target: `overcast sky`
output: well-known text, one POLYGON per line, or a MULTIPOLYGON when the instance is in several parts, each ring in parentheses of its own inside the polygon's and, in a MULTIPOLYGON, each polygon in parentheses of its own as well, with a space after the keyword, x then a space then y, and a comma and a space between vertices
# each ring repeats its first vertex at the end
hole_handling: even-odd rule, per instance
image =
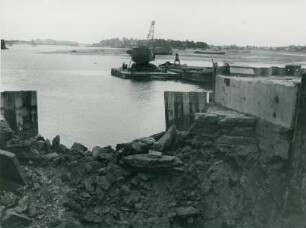
POLYGON ((47 38, 76 41, 83 43, 98 42, 102 39, 121 37, 144 39, 148 32, 151 21, 156 20, 155 38, 203 41, 212 44, 224 45, 233 44, 241 45, 276 46, 294 44, 300 44, 305 45, 306 35, 306 0, 1 0, 1 37, 8 39, 43 39, 47 38))

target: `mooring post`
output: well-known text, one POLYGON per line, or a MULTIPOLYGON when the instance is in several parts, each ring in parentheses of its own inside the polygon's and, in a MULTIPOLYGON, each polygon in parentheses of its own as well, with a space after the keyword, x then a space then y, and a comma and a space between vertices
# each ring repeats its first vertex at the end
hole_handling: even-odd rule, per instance
POLYGON ((4 118, 8 123, 11 129, 16 133, 25 133, 28 135, 34 135, 38 134, 38 124, 37 101, 37 91, 6 91, 1 93, 1 113, 4 118))

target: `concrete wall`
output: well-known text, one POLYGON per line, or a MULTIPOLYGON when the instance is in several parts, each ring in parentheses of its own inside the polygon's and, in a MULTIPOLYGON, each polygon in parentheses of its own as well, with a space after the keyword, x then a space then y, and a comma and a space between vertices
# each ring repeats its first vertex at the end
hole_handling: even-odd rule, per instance
POLYGON ((292 147, 293 131, 279 126, 263 120, 259 119, 256 124, 256 136, 259 149, 262 153, 266 154, 265 159, 277 158, 281 158, 288 161, 290 155, 290 151, 292 147))
POLYGON ((297 228, 306 226, 306 74, 304 74, 302 79, 298 101, 294 135, 291 157, 290 162, 290 184, 288 188, 287 196, 284 211, 285 211, 284 218, 283 227, 297 228))
POLYGON ((215 95, 215 102, 227 108, 258 117, 263 120, 280 126, 289 129, 293 129, 293 119, 295 114, 298 86, 300 79, 298 78, 286 78, 282 80, 273 77, 267 78, 257 77, 253 78, 237 77, 218 75, 216 76, 215 95))
MULTIPOLYGON (((270 67, 257 67, 237 66, 230 66, 236 68, 249 69, 253 69, 255 78, 256 77, 260 77, 277 76, 300 76, 302 75, 303 69, 298 65, 287 65, 284 67, 278 67, 274 66, 270 67)), ((224 75, 228 75, 224 72, 226 72, 226 67, 224 66, 219 66, 218 69, 218 73, 224 75)), ((242 76, 244 75, 237 74, 237 75, 242 76)))

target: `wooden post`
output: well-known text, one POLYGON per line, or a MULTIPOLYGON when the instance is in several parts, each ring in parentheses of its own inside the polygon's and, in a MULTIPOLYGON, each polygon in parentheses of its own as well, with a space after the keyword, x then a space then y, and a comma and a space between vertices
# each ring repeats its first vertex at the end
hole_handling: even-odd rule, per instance
POLYGON ((8 123, 11 129, 16 133, 26 133, 30 135, 34 135, 38 134, 38 125, 37 102, 37 91, 7 91, 1 93, 1 113, 4 117, 8 123))

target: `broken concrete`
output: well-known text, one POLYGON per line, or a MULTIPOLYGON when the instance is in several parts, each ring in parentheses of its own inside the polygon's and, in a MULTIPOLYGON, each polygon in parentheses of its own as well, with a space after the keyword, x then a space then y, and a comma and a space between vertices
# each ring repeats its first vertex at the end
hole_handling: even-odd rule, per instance
MULTIPOLYGON (((217 108, 195 115, 195 122, 190 130, 184 133, 176 132, 174 136, 164 137, 172 143, 166 143, 162 153, 155 149, 157 142, 153 137, 143 138, 124 144, 119 144, 116 150, 109 147, 97 147, 91 154, 85 146, 75 143, 70 149, 58 143, 56 147, 39 137, 28 140, 18 139, 22 149, 30 150, 35 148, 41 157, 50 157, 41 168, 27 162, 22 168, 30 181, 28 187, 3 197, 4 201, 0 203, 0 213, 12 208, 16 214, 25 215, 32 220, 33 227, 115 227, 169 227, 173 228, 198 227, 212 228, 219 227, 263 227, 272 228, 280 226, 279 216, 282 210, 282 203, 288 179, 287 172, 288 158, 271 155, 259 148, 257 118, 232 111, 217 108), (167 169, 164 173, 155 172, 167 169), (115 160, 112 156, 118 154, 115 160)), ((5 195, 0 192, 0 198, 5 195)))
POLYGON ((173 144, 175 140, 176 134, 177 136, 177 131, 175 126, 173 124, 167 131, 157 142, 158 143, 154 146, 154 150, 155 149, 159 151, 163 151, 167 149, 170 149, 173 144))
POLYGON ((169 169, 182 165, 182 163, 180 159, 174 156, 160 155, 162 156, 153 156, 150 154, 138 154, 134 155, 131 155, 127 156, 122 159, 122 163, 127 166, 135 169, 146 170, 157 171, 161 171, 167 169, 169 169))
POLYGON ((3 187, 4 185, 3 181, 8 182, 12 182, 16 184, 22 185, 26 185, 26 180, 24 176, 23 172, 18 161, 16 157, 13 153, 7 151, 1 150, 0 151, 0 182, 1 182, 0 186, 3 187))
POLYGON ((2 222, 1 222, 4 228, 15 228, 26 227, 30 225, 31 223, 31 219, 26 216, 27 215, 19 214, 17 213, 12 210, 7 210, 4 214, 3 219, 2 217, 2 222))

